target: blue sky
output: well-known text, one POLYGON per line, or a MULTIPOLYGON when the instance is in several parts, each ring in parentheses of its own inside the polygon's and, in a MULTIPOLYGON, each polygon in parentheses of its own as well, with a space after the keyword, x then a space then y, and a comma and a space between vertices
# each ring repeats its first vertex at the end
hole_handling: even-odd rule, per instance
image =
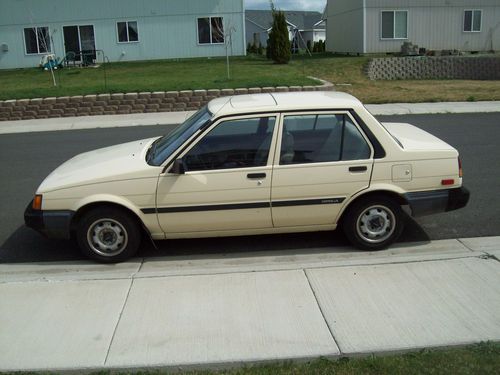
MULTIPOLYGON (((326 0, 274 0, 276 7, 283 10, 301 10, 316 11, 323 12, 324 8, 326 4, 326 0)), ((245 9, 270 9, 269 0, 245 0, 245 9)))

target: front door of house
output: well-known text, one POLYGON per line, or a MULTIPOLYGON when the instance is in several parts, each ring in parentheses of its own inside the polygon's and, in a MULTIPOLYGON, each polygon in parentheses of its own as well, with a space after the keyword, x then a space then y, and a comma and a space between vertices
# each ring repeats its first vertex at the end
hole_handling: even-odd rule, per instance
POLYGON ((75 58, 77 61, 96 60, 94 28, 92 25, 82 25, 80 26, 64 26, 63 29, 65 51, 66 55, 71 52, 75 54, 75 58))

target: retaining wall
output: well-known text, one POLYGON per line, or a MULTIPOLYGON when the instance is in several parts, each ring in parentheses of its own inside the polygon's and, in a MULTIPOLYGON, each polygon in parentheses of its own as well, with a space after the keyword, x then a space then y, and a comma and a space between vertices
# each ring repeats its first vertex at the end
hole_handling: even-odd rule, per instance
POLYGON ((367 64, 365 72, 371 80, 422 79, 457 79, 480 80, 500 80, 500 57, 392 57, 390 58, 374 58, 367 64))
POLYGON ((105 115, 179 111, 196 110, 213 99, 223 96, 277 92, 324 91, 334 90, 332 84, 320 86, 303 86, 251 88, 174 91, 160 92, 120 93, 65 97, 57 97, 0 101, 0 121, 82 116, 105 115))

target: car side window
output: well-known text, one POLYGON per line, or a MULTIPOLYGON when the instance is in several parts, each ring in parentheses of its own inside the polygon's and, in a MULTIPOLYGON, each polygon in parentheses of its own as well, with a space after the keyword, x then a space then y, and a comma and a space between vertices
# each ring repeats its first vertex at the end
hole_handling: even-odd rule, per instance
POLYGON ((187 171, 215 170, 220 169, 243 168, 265 166, 267 162, 276 120, 276 117, 262 117, 260 118, 254 118, 226 121, 219 124, 201 139, 183 158, 184 166, 187 171))
POLYGON ((281 144, 280 165, 311 163, 330 162, 344 160, 350 160, 365 159, 370 157, 370 149, 367 143, 357 128, 347 115, 343 115, 326 114, 324 115, 310 115, 284 116, 283 132, 281 144))
POLYGON ((368 144, 358 129, 353 123, 348 116, 344 115, 345 123, 344 128, 344 132, 342 152, 342 160, 356 160, 369 159, 371 154, 370 148, 368 144))

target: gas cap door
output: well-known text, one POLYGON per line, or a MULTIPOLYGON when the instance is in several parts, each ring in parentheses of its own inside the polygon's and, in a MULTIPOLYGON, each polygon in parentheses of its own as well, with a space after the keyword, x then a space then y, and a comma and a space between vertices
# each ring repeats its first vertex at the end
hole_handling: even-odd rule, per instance
POLYGON ((400 165, 394 165, 392 168, 392 181, 395 182, 408 182, 412 180, 412 166, 409 164, 402 164, 400 165))

